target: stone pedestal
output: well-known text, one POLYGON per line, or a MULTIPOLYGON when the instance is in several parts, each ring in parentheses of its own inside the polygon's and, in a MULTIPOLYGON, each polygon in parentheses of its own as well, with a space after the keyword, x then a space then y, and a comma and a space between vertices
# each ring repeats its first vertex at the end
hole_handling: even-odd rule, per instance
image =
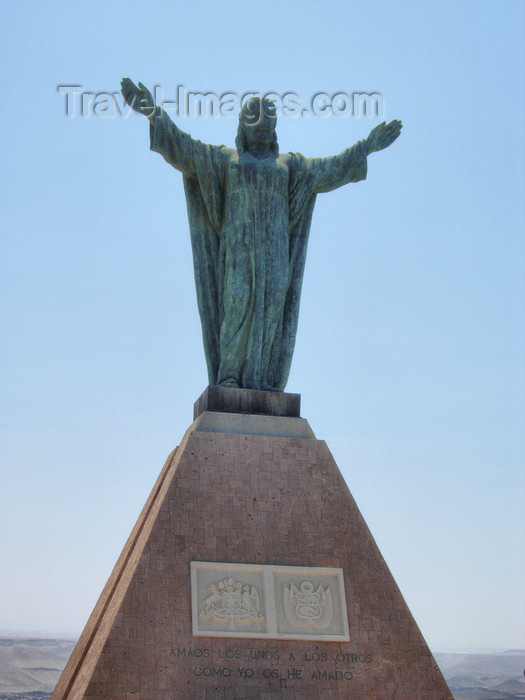
POLYGON ((198 416, 165 465, 53 694, 53 698, 104 700, 292 700, 393 700, 452 700, 452 696, 325 443, 316 439, 306 421, 298 417, 298 400, 274 393, 273 398, 220 394, 247 390, 214 389, 196 403, 198 416), (228 406, 247 412, 269 400, 272 414, 229 412, 228 406))

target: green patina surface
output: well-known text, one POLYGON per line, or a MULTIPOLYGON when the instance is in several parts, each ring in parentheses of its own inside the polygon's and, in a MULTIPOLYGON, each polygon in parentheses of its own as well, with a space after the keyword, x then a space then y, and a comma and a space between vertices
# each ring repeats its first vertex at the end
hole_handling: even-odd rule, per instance
POLYGON ((257 99, 250 100, 241 111, 235 149, 201 143, 180 130, 165 113, 155 108, 151 94, 140 82, 138 88, 127 78, 122 81, 122 93, 130 106, 150 119, 150 147, 183 174, 192 244, 197 296, 210 384, 257 389, 282 391, 288 379, 297 331, 300 298, 309 232, 316 195, 366 178, 368 154, 389 146, 400 133, 401 123, 397 121, 377 126, 367 138, 336 156, 324 158, 306 158, 300 154, 279 154, 275 129, 276 119, 273 104, 257 99))

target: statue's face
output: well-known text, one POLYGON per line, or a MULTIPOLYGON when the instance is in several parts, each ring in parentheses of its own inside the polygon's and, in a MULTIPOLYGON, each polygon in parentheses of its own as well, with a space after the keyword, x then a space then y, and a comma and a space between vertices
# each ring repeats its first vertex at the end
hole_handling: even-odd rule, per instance
POLYGON ((251 98, 243 110, 241 117, 248 147, 253 146, 260 148, 268 147, 272 144, 277 121, 274 108, 271 102, 256 98, 251 98))

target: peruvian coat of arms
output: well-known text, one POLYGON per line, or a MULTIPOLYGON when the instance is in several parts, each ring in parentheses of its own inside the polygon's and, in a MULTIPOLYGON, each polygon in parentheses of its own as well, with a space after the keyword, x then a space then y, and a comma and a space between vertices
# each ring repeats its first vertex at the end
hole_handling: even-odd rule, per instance
POLYGON ((254 620, 262 620, 264 616, 260 611, 259 594, 255 586, 243 583, 232 578, 220 580, 217 584, 212 584, 207 588, 212 594, 203 601, 204 608, 200 611, 199 615, 204 618, 233 623, 238 622, 250 622, 254 620))
POLYGON ((299 590, 292 582, 289 586, 284 585, 283 594, 284 610, 288 619, 295 627, 325 628, 331 623, 333 616, 333 604, 331 587, 321 584, 314 590, 314 584, 309 581, 305 581, 300 584, 299 590))

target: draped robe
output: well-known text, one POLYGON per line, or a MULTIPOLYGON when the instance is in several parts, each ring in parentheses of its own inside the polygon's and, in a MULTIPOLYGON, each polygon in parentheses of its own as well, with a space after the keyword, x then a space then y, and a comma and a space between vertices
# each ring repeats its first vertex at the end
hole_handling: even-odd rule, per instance
POLYGON ((273 154, 261 160, 244 151, 201 143, 183 132, 162 111, 150 128, 150 148, 183 174, 193 254, 195 280, 209 379, 209 383, 248 388, 283 391, 288 378, 296 337, 300 298, 309 232, 316 195, 367 178, 367 142, 361 141, 336 156, 324 158, 306 158, 300 154, 273 154))

